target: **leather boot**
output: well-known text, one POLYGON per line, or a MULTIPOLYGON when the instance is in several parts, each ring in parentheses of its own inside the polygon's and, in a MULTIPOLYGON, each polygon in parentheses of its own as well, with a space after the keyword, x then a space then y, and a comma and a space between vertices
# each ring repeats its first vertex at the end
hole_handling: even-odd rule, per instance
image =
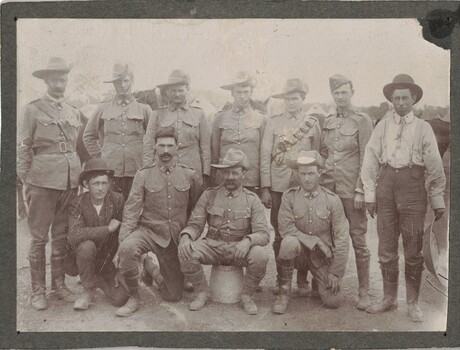
POLYGON ((77 299, 74 304, 74 310, 79 311, 83 311, 88 309, 94 298, 95 290, 95 288, 85 288, 83 293, 77 299))
POLYGON ((45 290, 40 288, 34 292, 31 298, 31 302, 32 306, 34 309, 39 311, 44 310, 47 308, 47 304, 46 299, 45 290))
POLYGON ((275 302, 272 307, 272 312, 276 314, 283 314, 286 312, 289 301, 289 293, 291 289, 293 271, 294 269, 294 260, 279 260, 276 265, 279 266, 280 278, 280 282, 279 293, 275 302))
POLYGON ((202 309, 205 305, 208 299, 209 295, 208 287, 205 275, 202 267, 200 263, 198 271, 191 273, 187 273, 187 279, 193 284, 194 288, 197 292, 195 299, 191 302, 189 306, 189 310, 194 311, 198 311, 202 309))
POLYGON ((153 280, 157 286, 160 288, 160 287, 163 282, 163 278, 161 274, 159 266, 157 265, 151 257, 146 254, 146 256, 143 263, 143 270, 141 274, 141 278, 144 283, 144 284, 149 286, 153 285, 153 280))
POLYGON ((359 298, 357 306, 357 310, 365 310, 371 306, 371 301, 370 297, 368 293, 369 287, 369 259, 361 260, 356 260, 358 280, 359 285, 358 292, 358 298, 359 298))
POLYGON ((297 277, 297 292, 298 296, 302 297, 306 297, 309 293, 308 288, 308 284, 307 277, 308 271, 303 271, 303 269, 298 269, 296 279, 297 277))
POLYGON ((260 281, 264 278, 265 272, 260 276, 254 276, 250 275, 248 270, 246 270, 243 283, 243 290, 241 296, 241 300, 244 308, 247 314, 252 315, 256 315, 258 311, 257 307, 253 299, 253 295, 259 285, 260 281))
POLYGON ((129 298, 125 304, 116 310, 115 315, 122 317, 128 317, 134 314, 141 306, 141 302, 139 292, 139 274, 137 268, 135 270, 123 275, 126 285, 129 297, 129 298))
POLYGON ((399 270, 390 270, 382 268, 383 285, 384 297, 379 303, 372 305, 366 309, 367 312, 372 314, 381 313, 398 309, 397 308, 397 302, 398 284, 399 270))
POLYGON ((51 268, 51 284, 52 288, 55 292, 56 297, 61 300, 63 300, 68 303, 74 303, 78 299, 78 295, 69 290, 65 284, 64 258, 65 254, 65 243, 59 242, 55 242, 53 247, 53 242, 52 245, 51 268))
POLYGON ((33 293, 31 297, 31 303, 33 308, 37 310, 45 310, 47 307, 46 297, 45 293, 46 289, 46 261, 44 257, 44 251, 43 256, 33 257, 29 252, 29 259, 31 276, 31 280, 33 293))
POLYGON ((423 267, 416 266, 414 267, 406 264, 405 269, 406 298, 407 304, 407 311, 409 319, 414 322, 422 322, 424 318, 423 314, 418 304, 418 300, 420 292, 421 278, 423 267))
POLYGON ((318 288, 318 284, 317 279, 313 277, 311 283, 312 289, 308 294, 307 296, 310 297, 315 298, 319 298, 320 296, 318 288))

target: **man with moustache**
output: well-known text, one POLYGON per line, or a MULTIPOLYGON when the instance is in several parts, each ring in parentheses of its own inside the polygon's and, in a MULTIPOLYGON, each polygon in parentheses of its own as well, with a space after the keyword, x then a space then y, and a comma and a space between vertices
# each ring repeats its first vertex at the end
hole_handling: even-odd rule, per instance
POLYGON ((257 314, 257 307, 253 300, 252 296, 265 274, 268 261, 268 255, 262 247, 269 243, 269 234, 263 206, 257 195, 242 186, 249 163, 247 158, 243 151, 230 148, 221 163, 211 165, 223 171, 223 184, 217 187, 208 188, 199 199, 187 224, 180 234, 180 242, 178 248, 182 271, 195 288, 197 295, 190 305, 190 310, 199 310, 204 307, 208 297, 208 287, 202 264, 242 266, 246 267, 241 298, 244 309, 248 314, 253 315, 257 314), (205 239, 198 240, 207 222, 209 226, 205 239))
POLYGON ((422 322, 423 314, 418 304, 424 259, 422 255, 424 224, 428 199, 434 212, 435 220, 439 220, 445 212, 445 205, 443 195, 446 184, 446 179, 434 132, 427 122, 414 116, 412 106, 421 100, 423 93, 422 88, 414 82, 413 78, 406 74, 399 74, 383 88, 383 95, 394 105, 394 114, 378 123, 366 147, 361 176, 364 186, 366 206, 370 216, 377 215, 377 231, 379 239, 378 251, 380 267, 382 272, 384 298, 380 302, 369 307, 367 313, 380 313, 397 309, 397 300, 399 273, 398 241, 401 234, 404 248, 407 311, 409 319, 414 322, 422 322))
POLYGON ((33 76, 43 80, 47 87, 47 92, 43 97, 28 104, 24 110, 18 134, 17 163, 17 173, 19 180, 26 185, 25 193, 29 208, 28 225, 32 238, 28 257, 30 265, 32 288, 31 305, 37 310, 43 310, 47 308, 45 293, 46 287, 46 264, 45 247, 51 233, 51 287, 58 298, 73 303, 77 297, 66 287, 63 260, 66 252, 68 225, 67 208, 70 201, 77 196, 79 175, 81 171, 80 160, 76 150, 81 114, 76 108, 65 101, 64 94, 68 81, 68 74, 71 68, 61 57, 51 57, 46 68, 33 72, 33 76))
MULTIPOLYGON (((300 79, 296 78, 286 80, 283 92, 271 97, 284 99, 285 109, 284 113, 269 118, 264 133, 261 146, 260 159, 261 199, 266 208, 271 208, 270 220, 275 232, 273 246, 275 257, 278 256, 281 239, 278 227, 278 214, 283 192, 299 183, 293 175, 293 171, 287 165, 287 161, 297 159, 300 151, 320 150, 321 132, 318 121, 313 117, 306 115, 303 105, 309 87, 300 79)), ((300 289, 305 289, 305 282, 307 275, 307 271, 299 270, 297 278, 300 289)))
POLYGON ((114 170, 114 190, 123 194, 127 201, 135 173, 142 167, 143 139, 152 112, 149 106, 138 102, 132 95, 132 87, 134 83, 134 74, 126 63, 116 63, 113 68, 113 74, 111 78, 103 83, 112 83, 117 93, 114 97, 100 104, 88 122, 83 135, 83 141, 92 158, 103 158, 110 168, 114 170))
POLYGON ((177 251, 177 246, 179 239, 179 234, 186 224, 191 209, 195 204, 202 191, 201 179, 194 170, 176 161, 176 154, 178 146, 178 139, 173 128, 159 128, 155 134, 156 162, 139 170, 135 176, 130 195, 125 205, 119 237, 120 246, 113 260, 116 267, 120 269, 128 289, 129 298, 125 305, 116 310, 116 316, 130 316, 139 309, 141 303, 139 293, 139 273, 138 264, 142 255, 151 251, 158 257, 163 282, 157 280, 162 297, 168 301, 179 301, 182 296, 184 277, 181 271, 177 251))
POLYGON ((276 258, 277 267, 279 272, 279 293, 277 299, 273 305, 272 310, 275 314, 285 314, 288 304, 295 259, 299 256, 304 256, 308 267, 318 284, 319 295, 324 305, 329 308, 338 308, 342 299, 339 293, 347 262, 349 245, 348 224, 340 198, 330 190, 319 185, 319 180, 324 161, 317 151, 301 151, 296 160, 290 160, 287 164, 294 172, 300 184, 284 192, 279 213, 279 229, 282 239, 279 253, 276 258))
POLYGON ((356 110, 352 105, 351 100, 354 94, 352 81, 343 75, 337 74, 329 78, 331 93, 337 108, 335 113, 328 116, 323 124, 322 135, 321 155, 326 159, 324 171, 322 175, 322 185, 328 188, 338 195, 341 199, 350 228, 349 232, 354 250, 358 279, 358 299, 357 310, 364 310, 371 305, 371 301, 368 294, 369 286, 369 275, 370 253, 366 243, 367 221, 364 199, 364 192, 360 172, 366 145, 373 131, 373 125, 369 116, 356 110))
MULTIPOLYGON (((251 102, 251 97, 257 81, 246 72, 241 71, 236 74, 231 83, 220 88, 231 91, 234 101, 230 106, 216 114, 213 125, 211 136, 211 161, 216 164, 221 162, 230 148, 242 150, 248 158, 249 162, 249 168, 245 175, 243 186, 256 193, 260 193, 260 147, 266 123, 266 115, 258 109, 254 108, 251 102)), ((215 170, 212 171, 212 178, 214 183, 220 184, 222 180, 222 173, 215 170)))
POLYGON ((176 131, 178 139, 178 147, 177 152, 178 162, 195 169, 205 186, 209 185, 210 167, 210 130, 204 112, 201 108, 192 106, 187 102, 187 95, 190 84, 190 76, 181 70, 173 70, 170 74, 167 83, 157 86, 161 89, 166 89, 168 95, 169 101, 168 105, 153 112, 153 116, 148 125, 144 139, 144 146, 143 165, 147 166, 153 163, 155 153, 154 140, 156 132, 160 127, 173 127, 176 131))

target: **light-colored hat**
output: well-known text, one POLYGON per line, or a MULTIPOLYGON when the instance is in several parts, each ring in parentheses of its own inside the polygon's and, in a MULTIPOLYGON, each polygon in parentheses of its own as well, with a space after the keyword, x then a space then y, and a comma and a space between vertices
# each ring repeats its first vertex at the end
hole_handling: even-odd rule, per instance
POLYGON ((352 81, 350 79, 343 75, 339 74, 336 74, 329 78, 329 83, 331 92, 335 90, 341 86, 345 84, 350 83, 351 85, 352 81))
POLYGON ((113 72, 112 77, 105 81, 102 82, 105 83, 111 83, 118 80, 123 78, 129 74, 132 73, 130 69, 129 68, 128 64, 124 63, 115 63, 113 67, 113 72))
POLYGON ((40 79, 44 79, 49 73, 56 72, 63 73, 67 73, 71 70, 72 66, 71 65, 67 65, 64 59, 60 57, 50 57, 46 68, 35 71, 31 74, 35 77, 40 79))
POLYGON ((98 171, 99 172, 105 172, 111 178, 114 174, 114 170, 110 169, 109 168, 105 160, 98 158, 94 158, 89 160, 88 160, 85 165, 84 170, 80 173, 79 177, 79 181, 80 185, 83 185, 83 181, 86 180, 88 175, 92 172, 98 171))
POLYGON ((324 160, 320 154, 315 150, 310 150, 312 151, 301 151, 298 156, 296 160, 290 160, 287 162, 287 166, 292 169, 296 169, 300 166, 305 165, 315 165, 319 167, 319 168, 323 168, 324 164, 324 160))
POLYGON ((391 102, 392 95, 395 89, 410 89, 411 92, 416 95, 416 99, 415 104, 422 98, 423 94, 423 90, 419 85, 415 84, 414 79, 410 75, 406 74, 398 74, 393 80, 393 82, 388 84, 384 86, 383 91, 384 96, 391 102))
POLYGON ((285 95, 291 93, 298 92, 302 93, 307 94, 309 90, 308 85, 304 83, 301 79, 297 78, 293 78, 291 79, 287 79, 287 80, 283 88, 283 92, 275 95, 272 95, 273 98, 278 98, 282 99, 285 98, 285 95))
POLYGON ((189 75, 187 74, 182 70, 173 70, 170 74, 168 78, 168 82, 164 84, 157 85, 160 89, 164 87, 168 87, 174 85, 189 85, 191 80, 189 75))
POLYGON ((248 73, 244 71, 240 71, 236 73, 236 74, 232 79, 232 80, 229 84, 221 86, 222 89, 228 90, 232 90, 235 86, 242 85, 247 85, 252 87, 253 89, 257 84, 257 80, 248 73))
POLYGON ((246 171, 249 167, 249 163, 248 159, 246 155, 243 151, 230 148, 227 152, 221 164, 211 164, 211 166, 215 168, 220 169, 235 167, 241 167, 245 169, 246 171))

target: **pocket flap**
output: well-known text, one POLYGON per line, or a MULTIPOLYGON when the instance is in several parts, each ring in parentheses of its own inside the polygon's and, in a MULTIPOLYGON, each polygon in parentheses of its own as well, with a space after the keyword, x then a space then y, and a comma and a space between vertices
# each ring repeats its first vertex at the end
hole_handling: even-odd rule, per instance
POLYGON ((184 192, 189 190, 191 186, 190 183, 186 182, 178 184, 174 184, 175 189, 181 192, 184 192))
POLYGON ((246 210, 235 210, 234 213, 235 219, 241 219, 250 218, 250 213, 246 210))
POLYGON ((143 117, 139 115, 127 115, 126 118, 129 119, 133 120, 137 122, 143 121, 143 117))
POLYGON ((224 213, 224 209, 219 207, 213 206, 208 208, 207 207, 207 211, 210 215, 214 215, 218 216, 223 217, 224 213))
POLYGON ((326 219, 325 220, 329 218, 331 211, 326 208, 317 208, 315 211, 317 216, 322 219, 326 219))
POLYGON ((342 127, 344 128, 340 128, 339 131, 341 134, 347 136, 351 136, 357 133, 358 131, 358 129, 357 128, 349 127, 342 127))

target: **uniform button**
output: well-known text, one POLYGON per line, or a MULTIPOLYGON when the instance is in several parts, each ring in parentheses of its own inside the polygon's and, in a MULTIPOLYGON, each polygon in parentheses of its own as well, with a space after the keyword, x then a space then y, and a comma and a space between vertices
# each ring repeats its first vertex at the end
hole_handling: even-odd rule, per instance
POLYGON ((240 121, 239 119, 239 123, 242 123, 241 119, 240 121))
POLYGON ((239 145, 242 143, 240 142, 236 143, 239 145))
POLYGON ((126 124, 123 122, 120 124, 123 126, 126 124))
POLYGON ((122 136, 126 135, 124 134, 126 133, 122 133, 122 136))
POLYGON ((171 208, 168 208, 168 210, 171 210, 171 208))
POLYGON ((334 153, 338 153, 337 149, 335 152, 334 150, 334 153))
POLYGON ((231 210, 232 209, 228 209, 229 213, 231 210))
POLYGON ((309 208, 309 211, 312 211, 312 208, 309 208))
POLYGON ((309 233, 310 234, 312 234, 311 230, 309 233))
POLYGON ((297 218, 297 216, 294 217, 297 218))
POLYGON ((342 125, 338 125, 337 128, 340 128, 341 126, 342 125))
POLYGON ((310 223, 312 223, 312 220, 309 220, 310 223))
POLYGON ((180 118, 178 121, 179 122, 181 122, 180 118))
POLYGON ((398 172, 397 168, 395 172, 398 173, 398 172))
POLYGON ((230 200, 232 197, 233 196, 229 196, 230 200))
POLYGON ((338 138, 335 138, 335 141, 338 141, 338 138))
POLYGON ((125 147, 125 144, 122 144, 122 147, 125 147))
POLYGON ((241 135, 241 132, 238 132, 238 135, 241 135))
POLYGON ((172 221, 169 219, 168 222, 169 223, 172 221))
POLYGON ((336 161, 335 163, 334 161, 334 165, 337 165, 336 161))
POLYGON ((168 198, 170 199, 171 197, 169 194, 168 198))
POLYGON ((172 183, 168 183, 168 186, 172 185, 170 184, 172 183))
POLYGON ((180 142, 177 144, 180 146, 183 144, 180 142))
POLYGON ((61 132, 60 135, 63 136, 65 135, 61 132))
POLYGON ((179 155, 179 158, 182 158, 182 155, 179 155))
POLYGON ((227 223, 230 223, 230 220, 228 220, 227 223))
POLYGON ((181 130, 179 130, 178 133, 181 134, 181 130))

